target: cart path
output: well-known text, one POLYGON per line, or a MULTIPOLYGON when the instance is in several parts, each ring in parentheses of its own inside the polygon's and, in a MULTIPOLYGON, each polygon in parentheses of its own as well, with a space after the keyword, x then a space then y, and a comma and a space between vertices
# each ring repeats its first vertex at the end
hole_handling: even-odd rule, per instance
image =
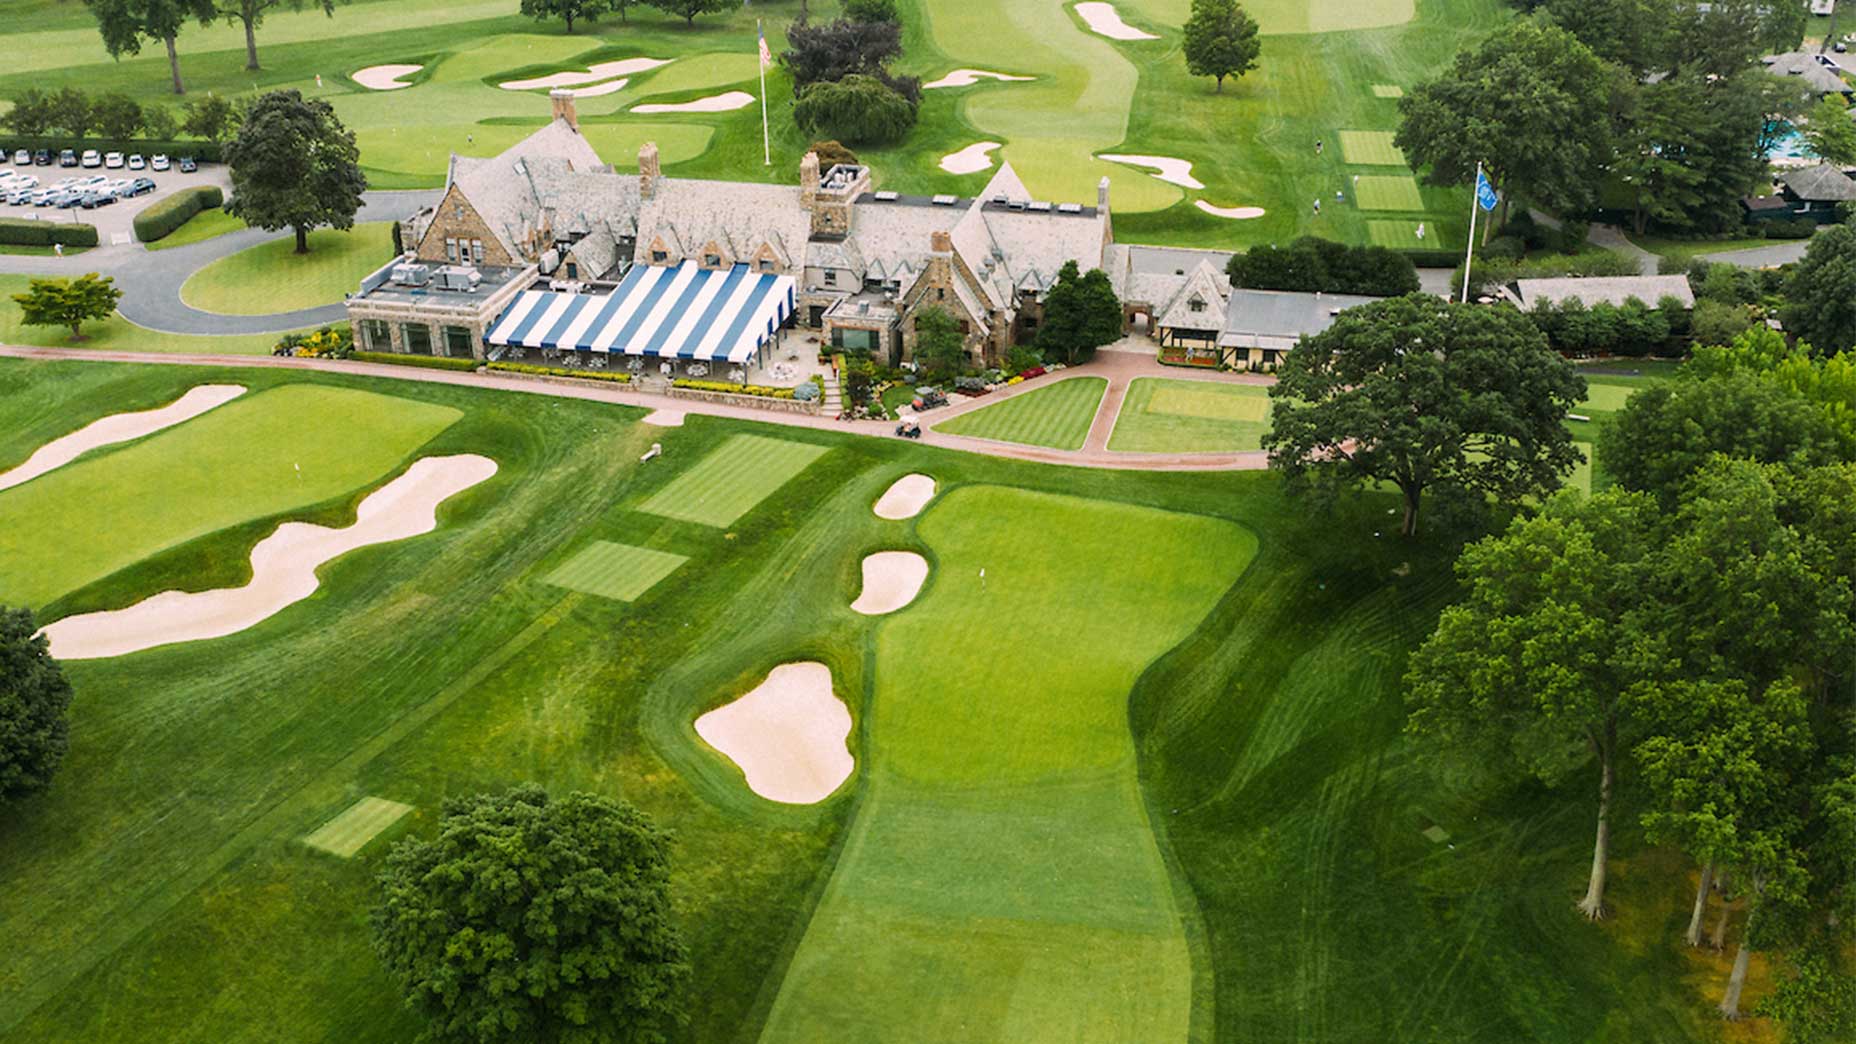
MULTIPOLYGON (((616 385, 580 386, 534 380, 492 372, 463 372, 344 360, 214 354, 174 354, 0 345, 0 358, 243 368, 290 369, 492 389, 608 403, 650 410, 669 407, 685 413, 893 439, 894 423, 884 421, 854 421, 665 397, 616 385)), ((1110 453, 1102 448, 1066 451, 943 434, 924 426, 921 444, 1037 463, 1123 470, 1194 471, 1266 470, 1268 455, 1262 452, 1157 454, 1110 453)), ((929 415, 934 423, 1061 380, 1082 377, 1105 377, 1124 394, 1127 383, 1141 375, 1268 384, 1272 380, 1254 375, 1193 373, 1166 367, 1132 351, 1098 353, 1094 362, 971 400, 929 415)), ((1095 425, 1113 424, 1099 412, 1095 425)))

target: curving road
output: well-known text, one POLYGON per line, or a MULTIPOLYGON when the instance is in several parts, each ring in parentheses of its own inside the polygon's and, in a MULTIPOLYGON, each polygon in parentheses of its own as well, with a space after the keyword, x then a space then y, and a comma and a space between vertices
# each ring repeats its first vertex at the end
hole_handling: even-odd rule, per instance
MULTIPOLYGON (((159 332, 189 335, 271 334, 336 322, 345 318, 344 306, 338 303, 302 310, 253 316, 231 316, 205 312, 186 305, 179 292, 188 277, 212 262, 264 242, 293 235, 288 230, 277 232, 245 229, 193 244, 160 251, 149 251, 140 244, 100 247, 69 258, 0 255, 0 273, 66 276, 91 272, 113 276, 123 295, 117 309, 130 323, 159 332)), ((440 197, 439 190, 367 192, 355 223, 402 220, 440 197)))

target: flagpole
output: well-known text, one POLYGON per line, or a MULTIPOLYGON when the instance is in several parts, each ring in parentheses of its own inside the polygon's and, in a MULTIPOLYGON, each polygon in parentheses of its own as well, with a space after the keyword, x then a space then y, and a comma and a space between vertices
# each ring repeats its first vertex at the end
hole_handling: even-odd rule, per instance
POLYGON ((762 23, 757 18, 757 31, 759 38, 757 55, 763 123, 763 165, 771 165, 765 81, 765 74, 767 63, 766 57, 767 52, 762 23))
POLYGON ((1475 230, 1477 211, 1480 205, 1476 195, 1482 179, 1482 165, 1479 161, 1476 172, 1476 179, 1472 182, 1471 209, 1468 240, 1464 265, 1464 275, 1462 289, 1462 303, 1468 303, 1468 293, 1475 237, 1475 230))

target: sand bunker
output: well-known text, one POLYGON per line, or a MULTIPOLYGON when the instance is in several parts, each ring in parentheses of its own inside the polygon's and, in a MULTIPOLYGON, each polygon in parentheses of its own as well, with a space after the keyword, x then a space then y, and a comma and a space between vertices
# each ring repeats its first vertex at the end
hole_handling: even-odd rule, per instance
POLYGON ((929 567, 927 560, 917 553, 904 551, 885 551, 866 556, 862 563, 862 590, 851 606, 854 611, 866 615, 883 615, 906 607, 915 599, 927 577, 929 567))
POLYGON ((1206 187, 1191 175, 1192 162, 1178 158, 1132 154, 1099 154, 1098 159, 1130 165, 1152 168, 1154 172, 1149 176, 1184 188, 1197 190, 1206 187))
POLYGON ((1264 208, 1252 206, 1245 206, 1228 208, 1215 206, 1203 200, 1197 200, 1194 205, 1202 211, 1221 218, 1241 220, 1258 218, 1265 214, 1264 208))
POLYGON ((759 686, 728 704, 699 716, 694 725, 701 738, 741 768, 751 791, 772 801, 793 804, 812 804, 825 799, 847 779, 855 766, 845 742, 853 723, 848 710, 832 691, 830 669, 818 662, 800 662, 777 666, 759 686))
POLYGON ((685 411, 669 409, 657 409, 643 418, 643 423, 664 427, 675 427, 683 425, 686 417, 685 411))
MULTIPOLYGON (((608 86, 600 81, 639 73, 669 64, 671 60, 661 60, 641 57, 594 64, 585 72, 563 72, 537 78, 504 82, 499 85, 502 89, 515 90, 549 89, 599 84, 602 89, 608 86)), ((576 92, 576 96, 590 96, 590 93, 576 92)))
POLYGON ((939 165, 943 170, 957 174, 967 174, 984 170, 992 166, 992 160, 987 154, 992 150, 1001 147, 1001 143, 988 141, 973 144, 953 153, 944 156, 939 165))
POLYGON ((875 503, 873 510, 878 517, 889 520, 899 520, 915 517, 935 495, 935 482, 932 477, 918 473, 904 476, 895 481, 875 503))
POLYGON ((353 73, 351 78, 360 85, 372 90, 383 91, 402 89, 412 85, 400 81, 405 77, 420 71, 424 66, 416 64, 386 64, 364 68, 353 73))
POLYGON ((153 410, 111 415, 43 445, 19 466, 0 474, 0 491, 19 485, 64 465, 91 449, 140 438, 198 416, 243 394, 247 388, 237 385, 201 385, 190 389, 172 404, 153 410))
POLYGON ((680 103, 655 103, 636 105, 629 111, 642 114, 661 113, 711 113, 737 110, 753 103, 755 99, 752 94, 737 90, 680 103))
POLYGON ((1001 81, 1030 81, 1036 77, 1015 75, 976 69, 962 68, 954 70, 942 78, 921 85, 923 89, 935 89, 971 86, 982 79, 991 79, 1001 81))
POLYGON ((1144 40, 1159 39, 1153 34, 1147 33, 1126 24, 1110 2, 1097 2, 1076 3, 1075 10, 1091 30, 1105 37, 1117 40, 1144 40))
POLYGON ((497 463, 480 455, 464 454, 419 459, 404 473, 367 496, 358 507, 356 522, 340 530, 298 521, 284 523, 251 550, 252 579, 245 586, 194 593, 168 590, 124 609, 71 616, 44 627, 52 655, 60 659, 85 659, 122 655, 167 644, 221 637, 246 629, 312 594, 320 584, 315 571, 323 564, 355 548, 409 538, 436 529, 436 507, 446 499, 493 476, 497 463))

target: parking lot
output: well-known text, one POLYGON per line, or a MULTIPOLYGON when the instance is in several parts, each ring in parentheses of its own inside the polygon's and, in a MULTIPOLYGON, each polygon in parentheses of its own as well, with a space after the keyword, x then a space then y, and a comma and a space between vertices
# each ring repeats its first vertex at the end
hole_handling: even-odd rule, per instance
POLYGON ((97 227, 100 247, 133 242, 132 224, 135 214, 179 190, 206 185, 216 185, 229 192, 229 173, 222 164, 201 163, 195 173, 181 174, 177 163, 165 172, 150 169, 61 167, 55 164, 19 167, 10 156, 0 162, 0 170, 9 169, 38 176, 41 187, 48 187, 65 179, 102 175, 113 179, 147 177, 156 183, 151 193, 117 200, 114 204, 88 209, 77 207, 61 209, 51 206, 9 205, 0 200, 0 217, 31 219, 65 223, 87 223, 97 227))

